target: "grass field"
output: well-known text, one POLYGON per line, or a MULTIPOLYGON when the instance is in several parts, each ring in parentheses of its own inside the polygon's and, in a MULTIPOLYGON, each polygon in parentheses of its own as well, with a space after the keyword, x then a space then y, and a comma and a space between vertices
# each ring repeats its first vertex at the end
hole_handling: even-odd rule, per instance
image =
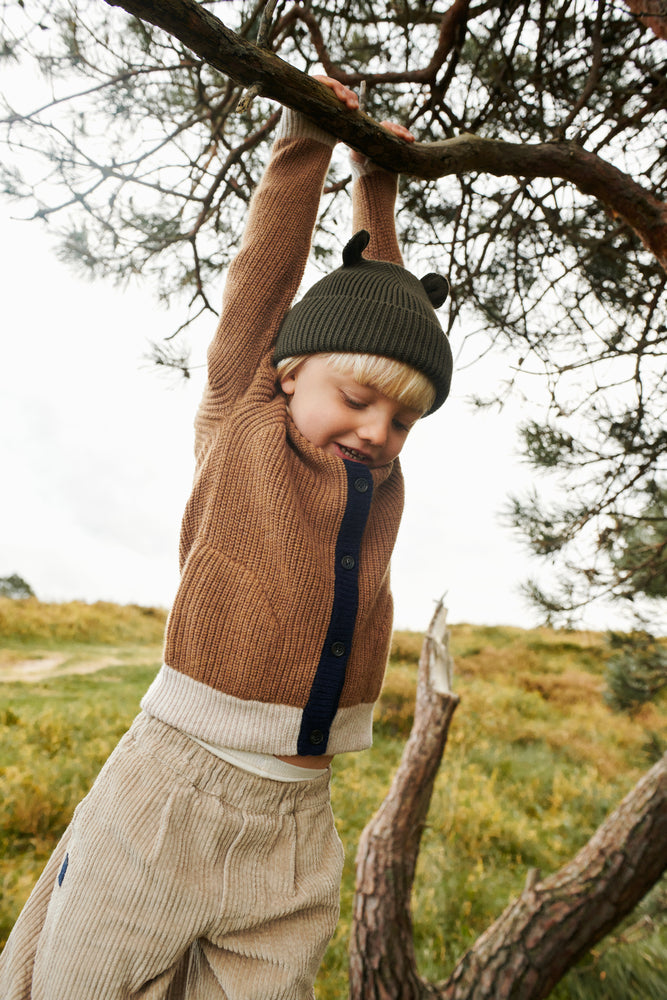
MULTIPOLYGON (((456 662, 455 687, 461 698, 437 782, 419 864, 413 903, 416 947, 423 976, 443 980, 463 952, 522 888, 528 868, 537 867, 545 876, 570 858, 664 748, 667 708, 665 698, 631 717, 610 711, 603 698, 607 646, 603 634, 457 625, 452 628, 452 647, 456 662)), ((158 668, 164 616, 160 610, 97 604, 43 605, 36 601, 0 600, 0 764, 0 944, 5 939, 20 908, 74 808, 137 711, 139 700, 158 668)), ((320 1000, 342 1000, 347 994, 347 951, 356 846, 360 832, 385 795, 411 725, 420 635, 397 633, 385 688, 377 709, 374 749, 338 758, 334 766, 333 806, 346 850, 341 919, 317 983, 320 1000)), ((667 1000, 667 884, 663 879, 623 927, 599 945, 552 993, 553 1000, 667 1000)))

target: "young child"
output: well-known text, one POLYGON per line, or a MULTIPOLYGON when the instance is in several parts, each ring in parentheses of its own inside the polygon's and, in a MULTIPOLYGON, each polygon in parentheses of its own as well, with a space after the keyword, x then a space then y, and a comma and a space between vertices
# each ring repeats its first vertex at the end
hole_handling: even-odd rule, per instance
MULTIPOLYGON (((434 275, 420 282, 402 267, 394 226, 395 177, 355 155, 354 224, 359 231, 345 249, 343 266, 321 280, 291 309, 305 266, 334 139, 292 112, 285 112, 266 172, 253 197, 242 246, 228 273, 221 320, 209 352, 208 380, 196 421, 196 475, 181 527, 181 580, 166 630, 164 665, 142 701, 142 710, 81 804, 19 918, 0 961, 1 1000, 215 1000, 301 1000, 312 996, 317 968, 337 922, 343 856, 328 800, 331 756, 370 746, 372 712, 383 678, 393 622, 388 570, 404 499, 398 455, 414 422, 441 405, 449 391, 452 353, 431 304, 445 301, 447 281, 434 275)), ((351 91, 326 78, 322 79, 349 108, 358 103, 351 91)))

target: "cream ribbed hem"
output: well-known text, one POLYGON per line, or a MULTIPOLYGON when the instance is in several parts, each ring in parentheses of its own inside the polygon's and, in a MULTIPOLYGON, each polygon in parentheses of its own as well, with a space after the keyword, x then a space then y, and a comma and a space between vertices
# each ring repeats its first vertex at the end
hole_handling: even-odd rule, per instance
POLYGON ((353 181, 356 181, 375 172, 384 170, 385 169, 375 163, 367 156, 362 162, 357 161, 350 157, 350 163, 353 181))
POLYGON ((294 139, 301 138, 314 140, 332 147, 336 145, 337 139, 311 122, 306 117, 290 108, 283 106, 281 117, 275 135, 275 141, 282 139, 294 139))
MULTIPOLYGON (((241 699, 212 688, 164 664, 141 702, 142 709, 170 726, 215 746, 272 754, 293 755, 298 753, 297 745, 303 713, 300 708, 241 699)), ((330 754, 366 749, 372 745, 372 723, 373 703, 338 709, 331 727, 329 741, 323 753, 330 754)))

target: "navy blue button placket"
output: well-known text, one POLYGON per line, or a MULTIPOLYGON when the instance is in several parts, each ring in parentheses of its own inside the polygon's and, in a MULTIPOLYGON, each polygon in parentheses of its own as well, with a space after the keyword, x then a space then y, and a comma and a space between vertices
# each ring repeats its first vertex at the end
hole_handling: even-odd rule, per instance
POLYGON ((373 483, 370 471, 363 465, 344 460, 347 477, 347 500, 336 544, 333 606, 328 628, 308 701, 304 710, 296 749, 300 755, 325 754, 331 725, 336 713, 345 678, 345 674, 351 648, 358 606, 359 550, 370 510, 373 491, 373 483))

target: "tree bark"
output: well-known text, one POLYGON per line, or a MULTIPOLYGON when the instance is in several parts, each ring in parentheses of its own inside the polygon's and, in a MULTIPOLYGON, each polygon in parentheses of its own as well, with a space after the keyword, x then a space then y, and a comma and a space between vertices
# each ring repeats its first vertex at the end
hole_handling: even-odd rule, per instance
POLYGON ((609 212, 626 221, 667 272, 667 206, 614 166, 572 142, 530 144, 510 143, 467 134, 440 142, 407 144, 393 136, 361 111, 347 111, 329 90, 267 50, 259 47, 236 35, 196 0, 104 0, 111 6, 116 6, 169 32, 203 59, 242 86, 256 86, 262 95, 298 110, 345 143, 356 148, 387 169, 425 179, 472 172, 486 172, 496 176, 557 177, 574 184, 582 193, 597 198, 609 212))
POLYGON ((473 945, 444 984, 430 984, 419 976, 413 942, 410 899, 418 853, 434 783, 458 699, 451 692, 451 669, 444 609, 439 605, 425 638, 420 661, 414 724, 397 773, 385 800, 362 834, 357 855, 357 878, 350 949, 350 1000, 543 1000, 565 973, 634 908, 667 867, 667 755, 647 773, 571 862, 541 882, 537 872, 530 872, 523 892, 473 945))
POLYGON ((626 0, 627 7, 661 39, 667 39, 667 0, 626 0))
POLYGON ((667 868, 667 758, 666 754, 640 781, 576 856, 558 872, 543 881, 530 875, 523 893, 475 943, 437 994, 445 1000, 543 1000, 569 968, 630 912, 667 868))

